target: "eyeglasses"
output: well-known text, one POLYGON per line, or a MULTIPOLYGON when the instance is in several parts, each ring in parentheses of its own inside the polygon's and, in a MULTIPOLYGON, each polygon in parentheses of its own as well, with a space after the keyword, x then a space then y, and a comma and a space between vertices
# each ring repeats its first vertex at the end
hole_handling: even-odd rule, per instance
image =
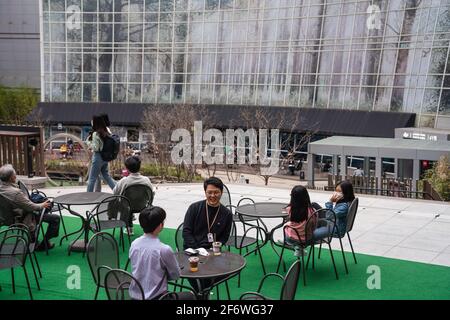
POLYGON ((210 191, 206 192, 207 197, 208 196, 213 196, 211 195, 217 196, 221 194, 221 192, 219 191, 210 191))

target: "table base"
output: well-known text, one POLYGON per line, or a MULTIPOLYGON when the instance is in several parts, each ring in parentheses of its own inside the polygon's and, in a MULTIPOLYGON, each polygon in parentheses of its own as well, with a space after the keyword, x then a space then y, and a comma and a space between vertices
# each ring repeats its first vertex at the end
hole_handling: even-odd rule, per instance
POLYGON ((85 252, 86 250, 86 244, 84 240, 82 239, 74 241, 69 245, 69 252, 73 251, 78 252, 85 252))

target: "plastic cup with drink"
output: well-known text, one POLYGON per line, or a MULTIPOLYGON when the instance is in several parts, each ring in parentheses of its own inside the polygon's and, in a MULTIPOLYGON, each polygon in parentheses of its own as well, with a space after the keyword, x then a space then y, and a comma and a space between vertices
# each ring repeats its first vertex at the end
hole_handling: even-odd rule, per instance
POLYGON ((217 241, 215 242, 213 242, 213 254, 216 255, 221 255, 221 249, 222 243, 217 241))
POLYGON ((198 271, 198 267, 199 259, 198 257, 191 257, 188 259, 190 266, 190 271, 192 272, 196 272, 198 271))

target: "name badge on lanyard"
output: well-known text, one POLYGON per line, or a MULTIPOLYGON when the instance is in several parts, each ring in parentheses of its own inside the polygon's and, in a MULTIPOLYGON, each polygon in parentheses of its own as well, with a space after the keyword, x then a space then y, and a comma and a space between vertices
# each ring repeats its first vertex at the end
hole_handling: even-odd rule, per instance
POLYGON ((209 233, 207 234, 208 242, 213 243, 214 241, 214 237, 212 233, 209 233))

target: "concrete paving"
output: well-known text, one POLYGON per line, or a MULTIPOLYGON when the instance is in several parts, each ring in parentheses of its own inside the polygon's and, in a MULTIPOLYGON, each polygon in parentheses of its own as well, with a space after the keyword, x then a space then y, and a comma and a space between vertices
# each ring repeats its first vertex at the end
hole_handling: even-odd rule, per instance
MULTIPOLYGON (((418 200, 361 195, 356 195, 361 199, 353 231, 351 233, 352 240, 355 251, 359 253, 447 266, 450 266, 450 204, 446 203, 418 200)), ((190 203, 204 199, 202 184, 158 184, 153 204, 164 208, 168 214, 165 226, 169 228, 176 228, 183 221, 186 210, 190 203)), ((270 186, 239 184, 227 184, 231 193, 232 202, 235 206, 242 197, 249 197, 258 202, 264 201, 288 203, 291 183, 282 186, 278 180, 275 186, 270 186)), ((53 197, 75 192, 84 192, 87 187, 66 187, 62 188, 48 188, 44 190, 46 194, 53 197)), ((310 190, 311 201, 316 202, 322 205, 329 199, 331 192, 310 190)), ((281 219, 266 219, 267 225, 270 228, 280 223, 281 219)), ((347 239, 343 239, 344 249, 349 252, 350 248, 347 239)), ((73 209, 83 212, 91 208, 74 207, 73 209)), ((280 239, 282 235, 281 231, 275 233, 275 238, 280 239)), ((333 247, 338 248, 340 243, 335 240, 333 247)), ((104 192, 111 192, 107 186, 103 186, 104 192)))

